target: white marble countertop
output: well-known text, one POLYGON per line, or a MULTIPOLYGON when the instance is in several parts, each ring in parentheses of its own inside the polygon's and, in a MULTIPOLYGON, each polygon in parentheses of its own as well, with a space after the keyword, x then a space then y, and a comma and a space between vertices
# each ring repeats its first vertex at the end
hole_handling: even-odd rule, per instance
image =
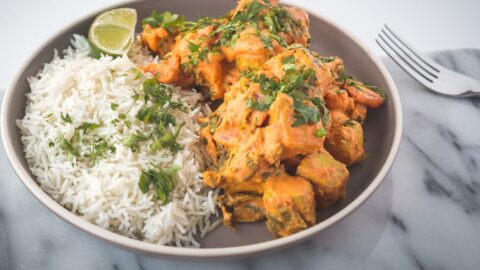
MULTIPOLYGON (((392 74, 399 89, 405 116, 404 135, 400 151, 391 172, 385 181, 369 200, 350 216, 306 243, 281 252, 262 257, 232 262, 191 263, 166 261, 137 255, 111 246, 96 239, 63 222, 35 200, 19 181, 8 164, 2 146, 0 150, 0 269, 267 269, 478 269, 480 262, 480 170, 480 128, 477 123, 480 112, 480 100, 452 99, 430 93, 386 59, 387 67, 392 74)), ((478 33, 480 2, 476 0, 466 1, 387 1, 383 0, 349 1, 290 0, 284 1, 317 10, 347 28, 381 55, 373 40, 379 28, 386 22, 424 51, 442 50, 456 48, 480 48, 480 37, 478 33)), ((58 0, 31 1, 21 0, 13 2, 0 1, 0 34, 17 42, 1 42, 0 57, 5 60, 0 66, 0 97, 19 65, 35 47, 66 24, 85 14, 116 2, 112 0, 83 1, 76 3, 58 0)), ((457 50, 436 53, 435 58, 442 64, 480 79, 480 50, 457 50)))

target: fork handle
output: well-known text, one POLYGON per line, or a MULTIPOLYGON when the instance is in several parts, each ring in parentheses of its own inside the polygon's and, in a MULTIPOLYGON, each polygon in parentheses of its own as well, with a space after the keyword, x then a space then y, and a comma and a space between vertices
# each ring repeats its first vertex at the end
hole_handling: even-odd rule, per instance
POLYGON ((468 91, 458 96, 468 98, 473 98, 471 97, 476 98, 474 97, 480 98, 480 92, 474 91, 472 90, 468 90, 468 91))
POLYGON ((480 82, 478 81, 476 81, 474 86, 470 87, 470 90, 468 90, 460 95, 462 97, 480 97, 480 82))

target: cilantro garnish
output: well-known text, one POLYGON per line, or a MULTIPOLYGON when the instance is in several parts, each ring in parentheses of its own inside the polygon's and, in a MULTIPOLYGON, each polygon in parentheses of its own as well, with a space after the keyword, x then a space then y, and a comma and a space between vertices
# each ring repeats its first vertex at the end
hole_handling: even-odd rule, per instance
POLYGON ((315 135, 316 137, 321 138, 325 136, 326 136, 327 132, 326 132, 325 128, 321 127, 323 128, 321 128, 317 130, 316 129, 315 135))
POLYGON ((267 111, 274 100, 272 95, 266 95, 264 98, 256 100, 252 99, 248 99, 246 105, 247 108, 250 108, 254 110, 261 111, 267 111))
POLYGON ((177 172, 180 168, 176 166, 171 166, 163 169, 157 168, 151 168, 147 170, 142 170, 138 184, 139 189, 144 193, 148 192, 152 185, 156 193, 157 199, 160 200, 161 204, 166 204, 168 201, 170 192, 173 191, 176 184, 176 176, 177 172))
POLYGON ((185 16, 180 16, 167 11, 167 12, 160 13, 154 10, 150 16, 143 19, 142 21, 142 25, 144 25, 148 24, 153 27, 161 27, 165 28, 168 32, 172 33, 174 32, 185 25, 185 16))
POLYGON ((341 124, 344 126, 356 126, 354 125, 358 124, 358 122, 352 119, 350 119, 343 121, 341 124))
POLYGON ((68 113, 65 115, 63 115, 63 113, 60 115, 62 120, 67 123, 72 123, 72 120, 69 114, 68 113))
POLYGON ((295 121, 293 125, 295 127, 299 126, 303 124, 308 124, 315 123, 319 121, 319 112, 317 108, 309 106, 300 101, 296 100, 294 100, 295 121))
POLYGON ((136 149, 141 141, 153 140, 149 147, 154 151, 157 151, 164 148, 174 153, 175 153, 184 148, 179 144, 176 141, 181 129, 184 124, 177 125, 175 117, 169 112, 176 109, 183 111, 185 108, 185 104, 180 101, 172 100, 173 90, 172 86, 160 83, 152 79, 145 81, 142 86, 144 103, 145 102, 144 106, 137 112, 136 117, 139 120, 149 124, 153 124, 153 130, 148 134, 142 134, 138 132, 130 135, 123 140, 122 143, 129 148, 136 149), (176 126, 174 133, 170 130, 169 126, 176 126))

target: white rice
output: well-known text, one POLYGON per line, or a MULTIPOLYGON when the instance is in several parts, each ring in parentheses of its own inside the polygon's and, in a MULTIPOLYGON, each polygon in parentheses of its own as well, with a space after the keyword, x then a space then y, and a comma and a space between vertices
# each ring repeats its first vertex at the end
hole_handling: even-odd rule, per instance
POLYGON ((27 104, 25 118, 16 122, 23 135, 22 140, 29 167, 43 190, 62 205, 83 218, 106 229, 134 238, 163 245, 188 246, 200 246, 194 236, 203 236, 219 223, 216 201, 218 190, 214 191, 205 188, 200 177, 205 165, 197 133, 199 126, 196 120, 209 109, 201 103, 202 96, 192 90, 175 90, 174 99, 182 99, 190 105, 186 112, 173 111, 178 123, 186 122, 176 141, 186 147, 175 155, 165 149, 152 154, 148 142, 140 143, 140 150, 135 152, 121 143, 122 139, 137 131, 147 131, 149 127, 134 118, 144 100, 134 100, 132 96, 140 87, 144 78, 136 79, 131 69, 154 60, 138 42, 133 45, 128 57, 92 59, 88 55, 88 41, 83 36, 74 36, 71 47, 65 50, 62 58, 55 52, 54 59, 41 70, 38 75, 29 79, 31 90, 27 95, 27 104), (84 122, 102 123, 101 127, 86 135, 80 135, 82 139, 97 136, 107 137, 116 149, 115 153, 109 153, 94 166, 84 158, 70 157, 58 147, 60 138, 71 139, 77 126, 84 122), (138 189, 138 182, 142 169, 148 169, 153 164, 162 167, 179 165, 176 188, 170 193, 170 202, 162 206, 152 190, 145 194, 138 189), (117 118, 124 113, 131 122, 131 129, 122 121, 114 124, 110 121, 117 118), (68 113, 72 119, 72 124, 64 122, 60 116, 68 113), (111 103, 120 104, 116 110, 111 109, 111 103))

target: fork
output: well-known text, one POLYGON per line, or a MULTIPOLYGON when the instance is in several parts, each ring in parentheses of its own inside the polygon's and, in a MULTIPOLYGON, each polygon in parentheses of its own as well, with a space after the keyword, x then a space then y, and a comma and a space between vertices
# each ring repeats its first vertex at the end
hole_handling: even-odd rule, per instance
POLYGON ((406 42, 389 27, 385 24, 375 41, 395 63, 411 76, 415 79, 434 92, 449 96, 460 97, 471 97, 475 96, 480 97, 480 81, 450 70, 438 64, 428 57, 419 52, 406 42))

